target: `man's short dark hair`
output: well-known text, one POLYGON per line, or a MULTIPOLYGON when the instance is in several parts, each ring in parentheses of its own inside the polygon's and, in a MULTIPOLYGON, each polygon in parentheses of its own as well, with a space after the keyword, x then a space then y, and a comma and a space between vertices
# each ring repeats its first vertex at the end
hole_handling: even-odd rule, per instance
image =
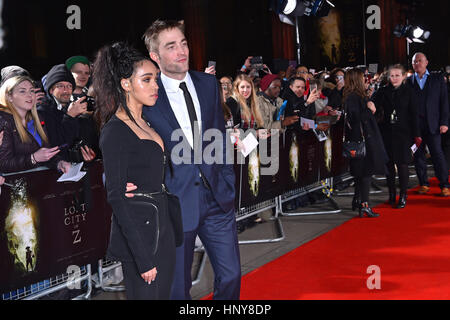
POLYGON ((306 80, 302 77, 291 77, 289 81, 289 86, 292 86, 296 80, 299 80, 304 82, 306 86, 306 80))
POLYGON ((147 48, 148 52, 158 52, 159 42, 158 38, 160 33, 166 30, 170 30, 176 28, 178 28, 184 35, 185 28, 184 21, 169 20, 155 20, 150 27, 148 27, 143 36, 144 41, 147 48))

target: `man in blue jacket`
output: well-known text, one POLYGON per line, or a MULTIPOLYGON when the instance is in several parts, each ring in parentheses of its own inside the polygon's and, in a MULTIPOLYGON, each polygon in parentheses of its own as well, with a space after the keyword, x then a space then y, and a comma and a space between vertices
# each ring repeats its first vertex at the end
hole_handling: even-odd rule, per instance
POLYGON ((418 98, 419 112, 419 122, 421 134, 424 142, 415 153, 415 164, 420 186, 418 192, 423 195, 430 191, 427 173, 427 167, 425 155, 425 145, 428 145, 436 176, 439 181, 439 185, 441 189, 441 196, 450 196, 449 172, 441 144, 441 135, 448 131, 449 121, 449 112, 448 95, 446 85, 443 76, 437 73, 431 73, 427 70, 428 62, 427 58, 424 53, 419 52, 413 55, 412 62, 413 68, 415 72, 412 76, 408 78, 407 82, 414 90, 418 98))
POLYGON ((179 197, 182 209, 183 227, 185 236, 183 245, 177 248, 175 277, 172 292, 172 299, 190 299, 191 271, 196 237, 199 236, 205 248, 215 273, 214 292, 214 299, 239 299, 241 274, 234 205, 235 191, 235 177, 233 166, 222 161, 205 163, 205 159, 199 159, 194 155, 199 151, 202 156, 206 146, 201 138, 207 130, 214 129, 219 130, 225 142, 225 125, 217 81, 214 76, 201 72, 189 71, 189 50, 187 41, 184 35, 184 24, 176 21, 164 21, 156 20, 145 33, 144 39, 151 58, 159 65, 162 74, 158 80, 159 90, 156 106, 144 108, 143 113, 145 117, 162 138, 166 148, 171 154, 172 170, 167 170, 165 180, 168 190, 179 197), (189 146, 183 149, 182 156, 172 150, 180 145, 179 139, 171 137, 175 131, 189 146))

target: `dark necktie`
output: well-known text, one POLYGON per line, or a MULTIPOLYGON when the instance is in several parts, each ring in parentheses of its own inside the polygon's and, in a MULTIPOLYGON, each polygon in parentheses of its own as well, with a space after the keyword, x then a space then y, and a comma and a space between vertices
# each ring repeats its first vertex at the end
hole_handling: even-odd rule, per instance
POLYGON ((196 135, 194 133, 196 130, 198 134, 199 132, 198 121, 193 101, 191 96, 188 90, 187 86, 185 82, 181 82, 180 84, 180 88, 183 92, 187 107, 190 120, 193 137, 193 140, 196 135))

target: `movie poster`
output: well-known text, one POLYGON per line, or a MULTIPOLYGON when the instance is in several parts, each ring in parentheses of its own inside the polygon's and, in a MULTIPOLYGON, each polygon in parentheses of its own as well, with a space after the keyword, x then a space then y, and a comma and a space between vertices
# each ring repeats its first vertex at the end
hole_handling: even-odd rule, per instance
POLYGON ((337 66, 343 67, 360 65, 364 64, 364 45, 363 28, 365 27, 362 2, 353 0, 340 0, 339 5, 332 9, 327 16, 316 19, 315 28, 318 32, 320 52, 320 65, 325 66, 331 69, 337 66))
POLYGON ((78 182, 68 182, 60 183, 56 182, 60 174, 53 170, 46 170, 5 176, 6 180, 10 186, 2 186, 2 191, 0 195, 0 292, 5 292, 49 278, 64 273, 70 265, 81 267, 104 257, 108 241, 111 218, 111 210, 106 201, 106 196, 102 181, 102 165, 97 162, 88 167, 86 176, 78 182))

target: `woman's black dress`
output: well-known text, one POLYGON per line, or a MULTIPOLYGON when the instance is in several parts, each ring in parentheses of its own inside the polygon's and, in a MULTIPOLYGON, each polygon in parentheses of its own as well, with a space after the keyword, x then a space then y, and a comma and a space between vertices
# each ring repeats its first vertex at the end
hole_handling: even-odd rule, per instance
POLYGON ((167 199, 165 195, 160 194, 151 199, 143 197, 125 198, 126 183, 131 182, 139 188, 132 193, 154 193, 161 192, 167 156, 158 143, 152 140, 141 139, 121 120, 114 115, 101 131, 100 142, 106 178, 106 186, 109 202, 113 210, 110 240, 107 252, 108 259, 121 261, 123 265, 125 285, 128 299, 169 299, 174 274, 175 260, 175 246, 174 233, 167 209, 167 199), (149 285, 141 278, 141 274, 149 271, 155 267, 157 268, 156 280, 149 285))

